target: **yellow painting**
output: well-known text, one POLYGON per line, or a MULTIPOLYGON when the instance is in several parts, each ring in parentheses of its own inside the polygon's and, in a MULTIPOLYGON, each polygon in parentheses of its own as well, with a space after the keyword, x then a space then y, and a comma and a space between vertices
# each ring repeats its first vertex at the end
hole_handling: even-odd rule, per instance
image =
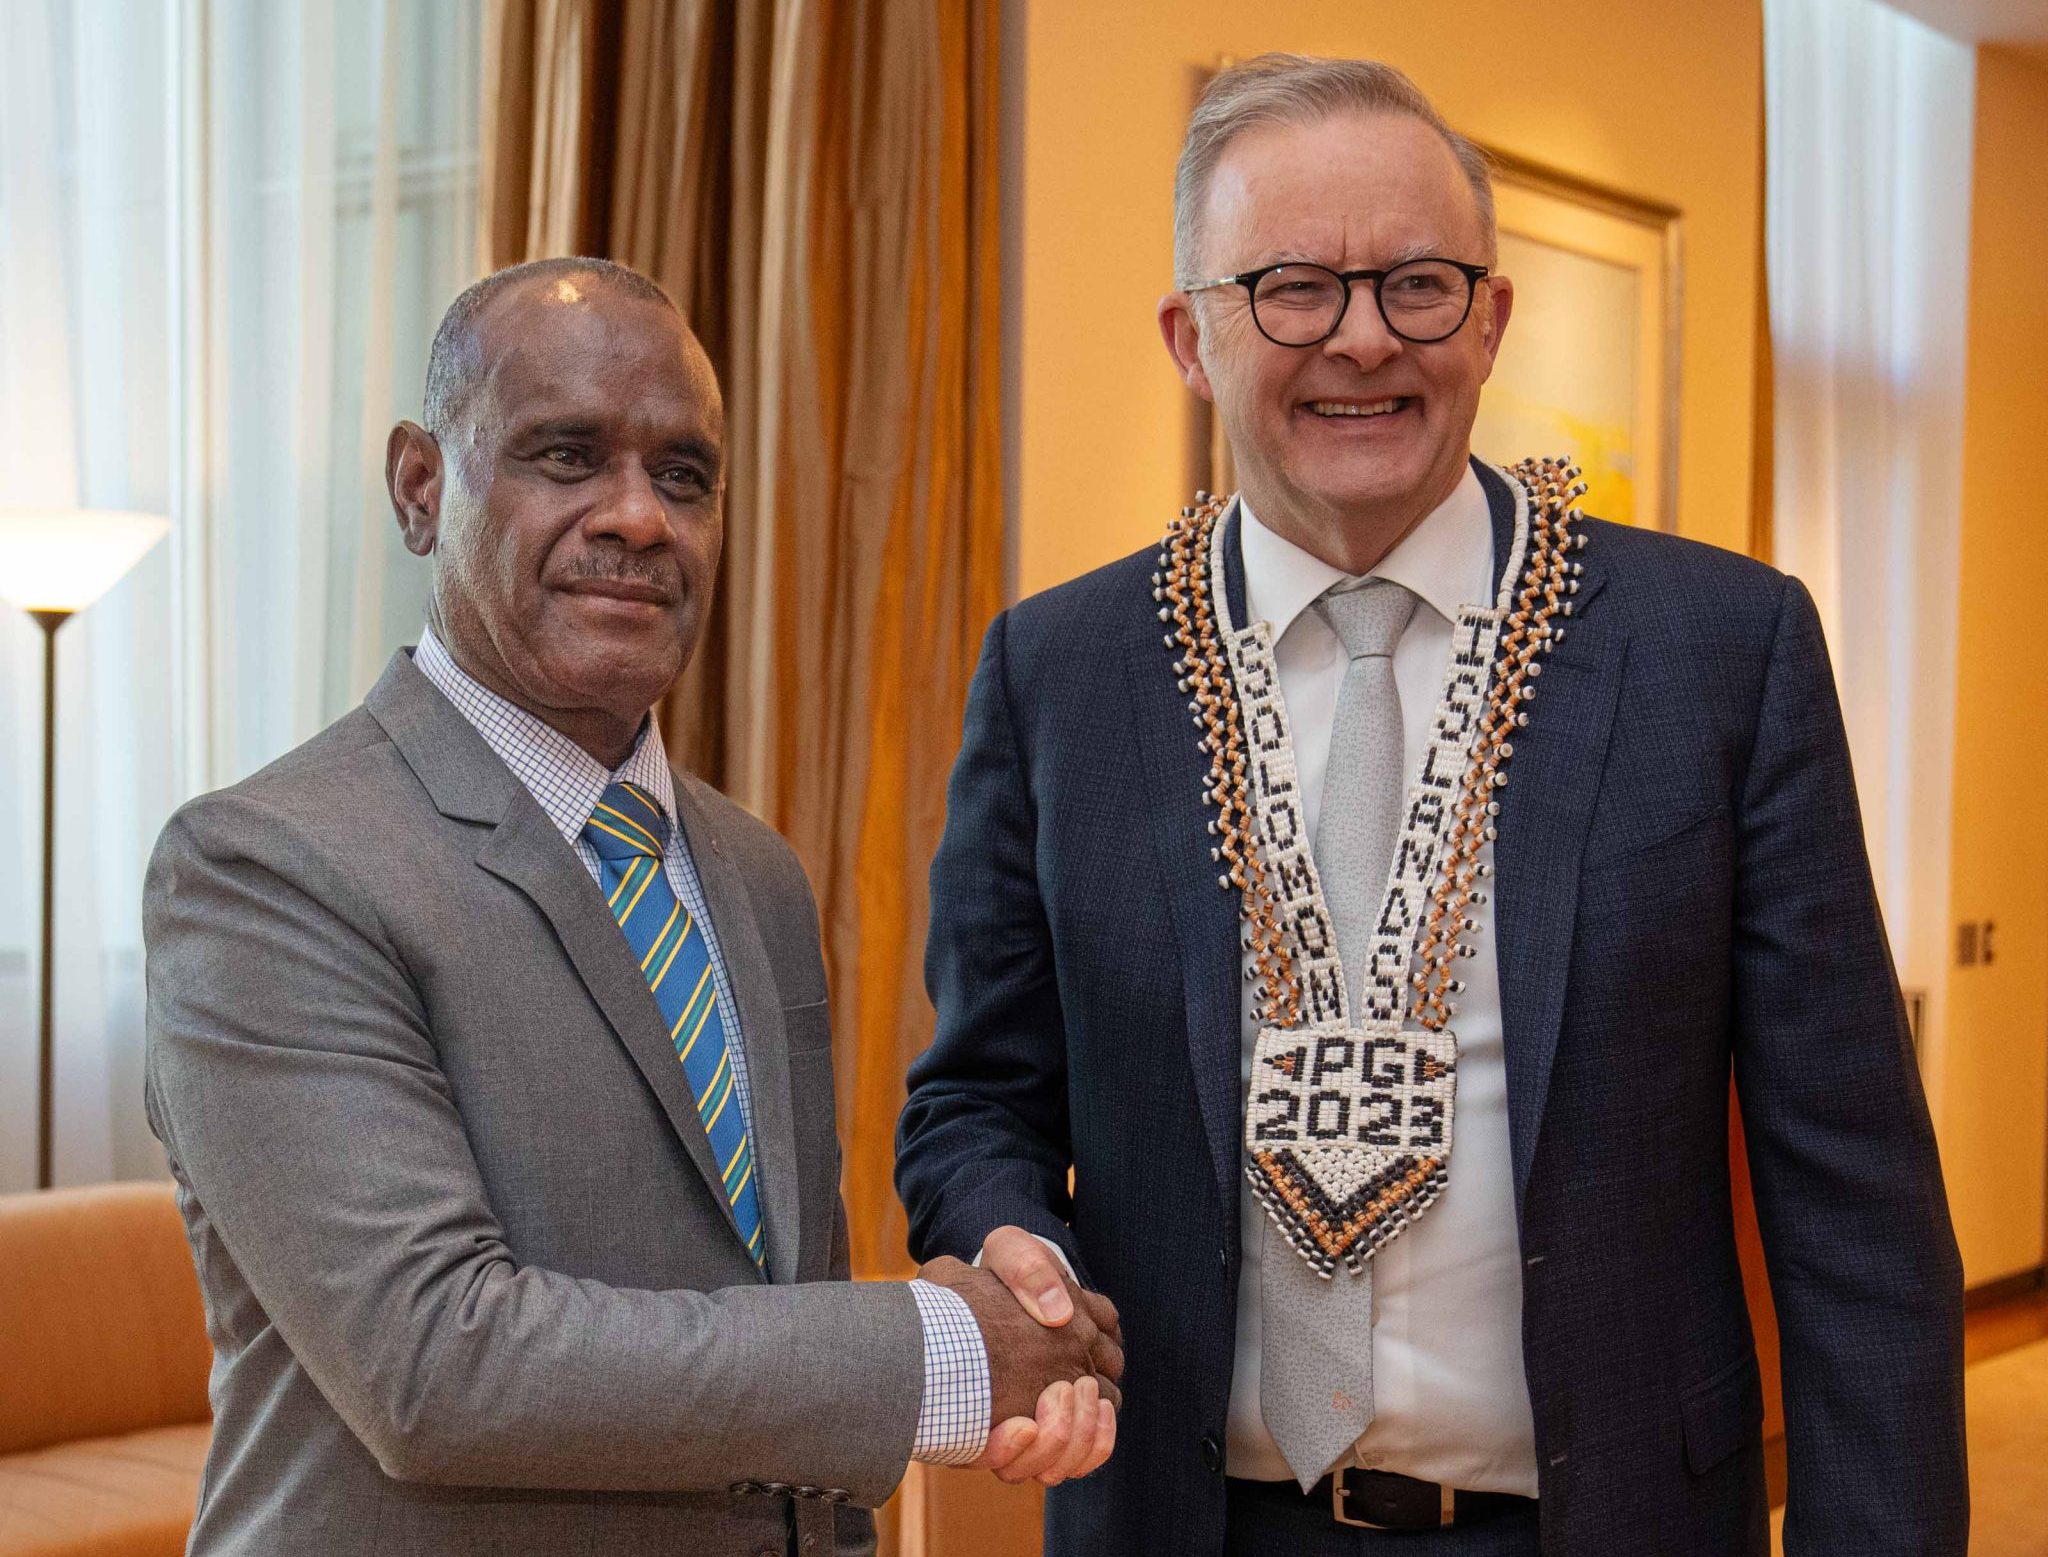
POLYGON ((1504 465, 1530 455, 1569 454, 1580 464, 1589 487, 1585 511, 1610 520, 1667 529, 1674 527, 1676 396, 1677 215, 1499 157, 1496 192, 1500 234, 1499 271, 1515 283, 1515 309, 1492 377, 1483 393, 1472 444, 1479 457, 1504 465))

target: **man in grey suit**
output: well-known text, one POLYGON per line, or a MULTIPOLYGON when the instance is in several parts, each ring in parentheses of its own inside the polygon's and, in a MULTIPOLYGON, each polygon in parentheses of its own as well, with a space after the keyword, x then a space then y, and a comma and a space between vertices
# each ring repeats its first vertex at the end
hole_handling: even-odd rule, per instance
POLYGON ((798 860, 768 827, 666 762, 650 707, 685 665, 708 606, 721 538, 723 412, 709 362, 664 293, 622 267, 576 259, 500 271, 457 299, 435 340, 424 428, 404 422, 390 439, 389 488, 410 549, 434 558, 434 608, 417 651, 398 654, 360 709, 246 782, 186 805, 167 827, 148 873, 149 1113, 177 1181, 213 1336, 215 1433, 189 1549, 196 1553, 816 1553, 870 1549, 871 1518, 913 1457, 1053 1480, 1092 1469, 1109 1451, 1121 1358, 1113 1309, 1081 1293, 1071 1322, 1041 1328, 989 1274, 943 1259, 908 1283, 849 1284, 824 973, 814 904, 798 860))

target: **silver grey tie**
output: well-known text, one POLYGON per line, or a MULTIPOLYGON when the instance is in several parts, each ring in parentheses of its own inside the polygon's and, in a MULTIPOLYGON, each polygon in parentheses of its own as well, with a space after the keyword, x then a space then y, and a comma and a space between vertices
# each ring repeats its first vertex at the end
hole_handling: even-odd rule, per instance
MULTIPOLYGON (((1350 658, 1336 705, 1329 758, 1313 850, 1346 977, 1349 1010, 1355 1023, 1371 927, 1383 898, 1397 833, 1405 784, 1402 714, 1391 654, 1416 609, 1417 597, 1397 583, 1370 579, 1325 593, 1313 607, 1342 642, 1350 658)), ((1306 1491, 1366 1429, 1372 1418, 1372 1314, 1370 1267, 1354 1277, 1342 1268, 1325 1280, 1298 1256, 1268 1218, 1263 1218, 1261 1412, 1276 1444, 1306 1491)))

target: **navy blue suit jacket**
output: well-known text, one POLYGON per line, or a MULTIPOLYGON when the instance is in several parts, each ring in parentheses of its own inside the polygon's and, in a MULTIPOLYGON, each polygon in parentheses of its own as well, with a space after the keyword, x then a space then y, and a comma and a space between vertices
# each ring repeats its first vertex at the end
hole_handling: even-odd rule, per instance
MULTIPOLYGON (((1961 1378, 1961 1278, 1936 1153, 1866 858, 1842 721, 1814 606, 1799 583, 1749 559, 1668 536, 1590 522, 1577 615, 1544 671, 1502 802, 1495 905, 1523 1280, 1524 1356, 1538 1444, 1544 1552, 1556 1557, 1763 1553, 1767 1548, 1759 1370, 1737 1260, 1727 1146, 1727 1097, 1733 1073, 1781 1334, 1794 1553, 1962 1555, 1967 1521, 1961 1378)), ((1048 1497, 1048 1552, 1206 1557, 1220 1550, 1225 1515, 1221 1447, 1232 1375, 1240 1171, 1239 906, 1210 859, 1206 770, 1155 611, 1150 550, 1021 603, 991 625, 974 682, 932 886, 927 972, 938 1036, 912 1071, 897 1168, 916 1255, 972 1257, 993 1227, 1014 1223, 1054 1240, 1122 1310, 1129 1359, 1119 1447, 1105 1469, 1048 1497)), ((1501 558, 1511 510, 1499 479, 1484 471, 1501 558)), ((1228 584, 1243 621, 1241 562, 1228 584)))

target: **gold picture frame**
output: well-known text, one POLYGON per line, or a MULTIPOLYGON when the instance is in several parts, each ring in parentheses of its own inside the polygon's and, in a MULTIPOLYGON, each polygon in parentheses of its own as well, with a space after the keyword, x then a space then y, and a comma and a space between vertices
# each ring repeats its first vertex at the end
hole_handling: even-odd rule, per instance
POLYGON ((1676 529, 1679 440, 1679 343, 1682 300, 1681 213, 1674 207, 1640 199, 1488 147, 1493 165, 1500 250, 1498 271, 1516 282, 1515 310, 1473 429, 1473 452, 1499 465, 1537 454, 1570 454, 1583 469, 1589 489, 1583 507, 1596 516, 1667 531, 1676 529))

